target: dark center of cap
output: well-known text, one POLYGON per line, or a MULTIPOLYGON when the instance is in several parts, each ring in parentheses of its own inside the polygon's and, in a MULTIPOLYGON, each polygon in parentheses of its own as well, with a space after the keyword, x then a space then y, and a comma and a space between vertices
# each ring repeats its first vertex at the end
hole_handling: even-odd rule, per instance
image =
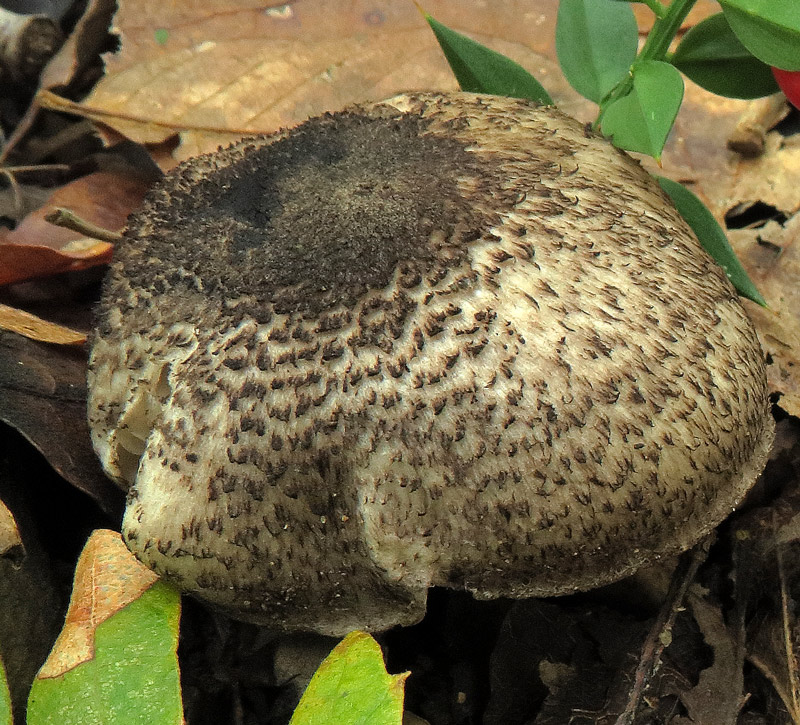
POLYGON ((417 116, 376 117, 347 112, 313 119, 269 145, 254 148, 225 167, 211 171, 189 190, 169 191, 170 216, 180 223, 179 239, 155 230, 138 242, 152 245, 155 256, 198 275, 207 294, 230 299, 252 294, 276 312, 312 315, 341 304, 352 307, 368 289, 385 288, 398 268, 405 277, 433 274, 464 259, 464 240, 479 236, 481 223, 474 210, 474 200, 465 198, 456 181, 466 180, 465 188, 473 188, 478 164, 460 141, 425 133, 426 121, 417 116), (183 248, 170 251, 156 247, 177 243, 183 248))

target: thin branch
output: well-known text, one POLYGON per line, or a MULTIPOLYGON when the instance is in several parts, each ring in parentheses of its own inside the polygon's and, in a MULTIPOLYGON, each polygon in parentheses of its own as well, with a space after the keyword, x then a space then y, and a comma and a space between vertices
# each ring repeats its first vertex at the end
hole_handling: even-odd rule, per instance
POLYGON ((70 211, 61 207, 57 207, 45 215, 45 220, 56 226, 63 227, 79 233, 85 236, 111 243, 116 243, 122 239, 121 233, 106 229, 81 218, 70 211))

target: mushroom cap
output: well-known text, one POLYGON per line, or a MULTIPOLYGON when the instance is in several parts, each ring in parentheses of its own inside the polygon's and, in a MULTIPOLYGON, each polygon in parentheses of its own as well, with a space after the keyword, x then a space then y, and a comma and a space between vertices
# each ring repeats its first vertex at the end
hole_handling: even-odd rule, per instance
POLYGON ((380 630, 421 619, 430 585, 467 589, 479 598, 558 595, 603 585, 694 544, 732 511, 762 471, 773 436, 762 351, 735 290, 640 164, 559 111, 520 100, 459 93, 405 95, 311 119, 293 129, 248 140, 181 165, 152 191, 129 223, 104 289, 91 350, 89 412, 94 444, 107 473, 130 491, 122 532, 132 552, 169 582, 236 617, 277 627, 340 635, 354 628, 380 630))

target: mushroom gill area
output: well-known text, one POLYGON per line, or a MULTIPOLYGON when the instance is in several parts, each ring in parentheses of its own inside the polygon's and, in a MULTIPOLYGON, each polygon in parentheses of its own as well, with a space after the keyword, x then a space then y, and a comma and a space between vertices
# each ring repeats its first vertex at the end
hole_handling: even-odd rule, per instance
POLYGON ((122 534, 137 557, 177 586, 236 617, 277 627, 334 634, 414 623, 424 614, 428 586, 463 588, 481 597, 557 595, 608 583, 697 542, 737 506, 764 465, 773 434, 762 352, 736 292, 650 177, 632 160, 558 111, 517 100, 465 94, 412 94, 323 116, 290 130, 249 140, 182 165, 151 192, 117 250, 100 306, 90 362, 89 417, 95 446, 108 474, 130 489, 122 534))
POLYGON ((148 438, 170 393, 168 381, 169 365, 160 365, 152 369, 152 377, 140 380, 111 438, 111 460, 115 460, 119 478, 127 487, 135 482, 140 460, 146 448, 148 438))

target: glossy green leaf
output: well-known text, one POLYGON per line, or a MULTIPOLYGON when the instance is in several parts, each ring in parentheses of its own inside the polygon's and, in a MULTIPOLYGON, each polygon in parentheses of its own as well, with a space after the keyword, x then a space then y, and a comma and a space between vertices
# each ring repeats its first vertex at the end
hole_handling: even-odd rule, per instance
POLYGON ((403 718, 404 682, 409 673, 390 675, 386 672, 380 648, 376 641, 368 634, 356 631, 349 634, 327 657, 314 675, 291 719, 290 725, 329 725, 336 723, 351 725, 401 725, 403 718))
POLYGON ((574 89, 583 96, 598 104, 614 86, 627 75, 637 53, 638 35, 637 23, 632 9, 629 4, 616 2, 612 0, 561 0, 558 9, 556 32, 556 48, 559 62, 565 76, 574 89))
POLYGON ((692 229, 703 247, 723 269, 739 294, 761 305, 766 307, 766 302, 752 282, 733 251, 725 233, 710 211, 697 196, 682 184, 663 177, 657 176, 656 178, 661 187, 668 195, 681 215, 692 229))
POLYGON ((55 677, 35 680, 28 701, 28 725, 104 725, 118 723, 128 725, 179 725, 183 720, 179 675, 176 652, 180 606, 178 592, 161 582, 156 582, 135 600, 103 622, 96 628, 93 658, 55 677))
POLYGON ((788 70, 800 70, 800 2, 796 0, 719 0, 720 4, 732 30, 747 49, 755 56, 768 65, 788 70))
POLYGON ((1 659, 0 661, 0 725, 12 725, 13 721, 12 714, 12 706, 9 688, 8 686, 5 668, 1 659))
POLYGON ((528 99, 547 105, 553 105, 553 101, 547 92, 530 73, 514 61, 449 28, 428 15, 424 14, 438 41, 451 68, 462 90, 473 92, 528 99))
POLYGON ((675 67, 668 63, 657 61, 644 61, 635 65, 633 69, 633 83, 631 92, 609 105, 602 117, 601 128, 604 134, 611 137, 615 145, 626 150, 644 153, 659 159, 665 143, 681 104, 683 96, 683 80, 675 67))
POLYGON ((672 63, 690 79, 710 92, 726 97, 748 99, 761 97, 775 93, 779 90, 769 66, 756 58, 743 46, 731 29, 724 15, 719 13, 704 20, 695 26, 685 35, 671 59, 672 63))

